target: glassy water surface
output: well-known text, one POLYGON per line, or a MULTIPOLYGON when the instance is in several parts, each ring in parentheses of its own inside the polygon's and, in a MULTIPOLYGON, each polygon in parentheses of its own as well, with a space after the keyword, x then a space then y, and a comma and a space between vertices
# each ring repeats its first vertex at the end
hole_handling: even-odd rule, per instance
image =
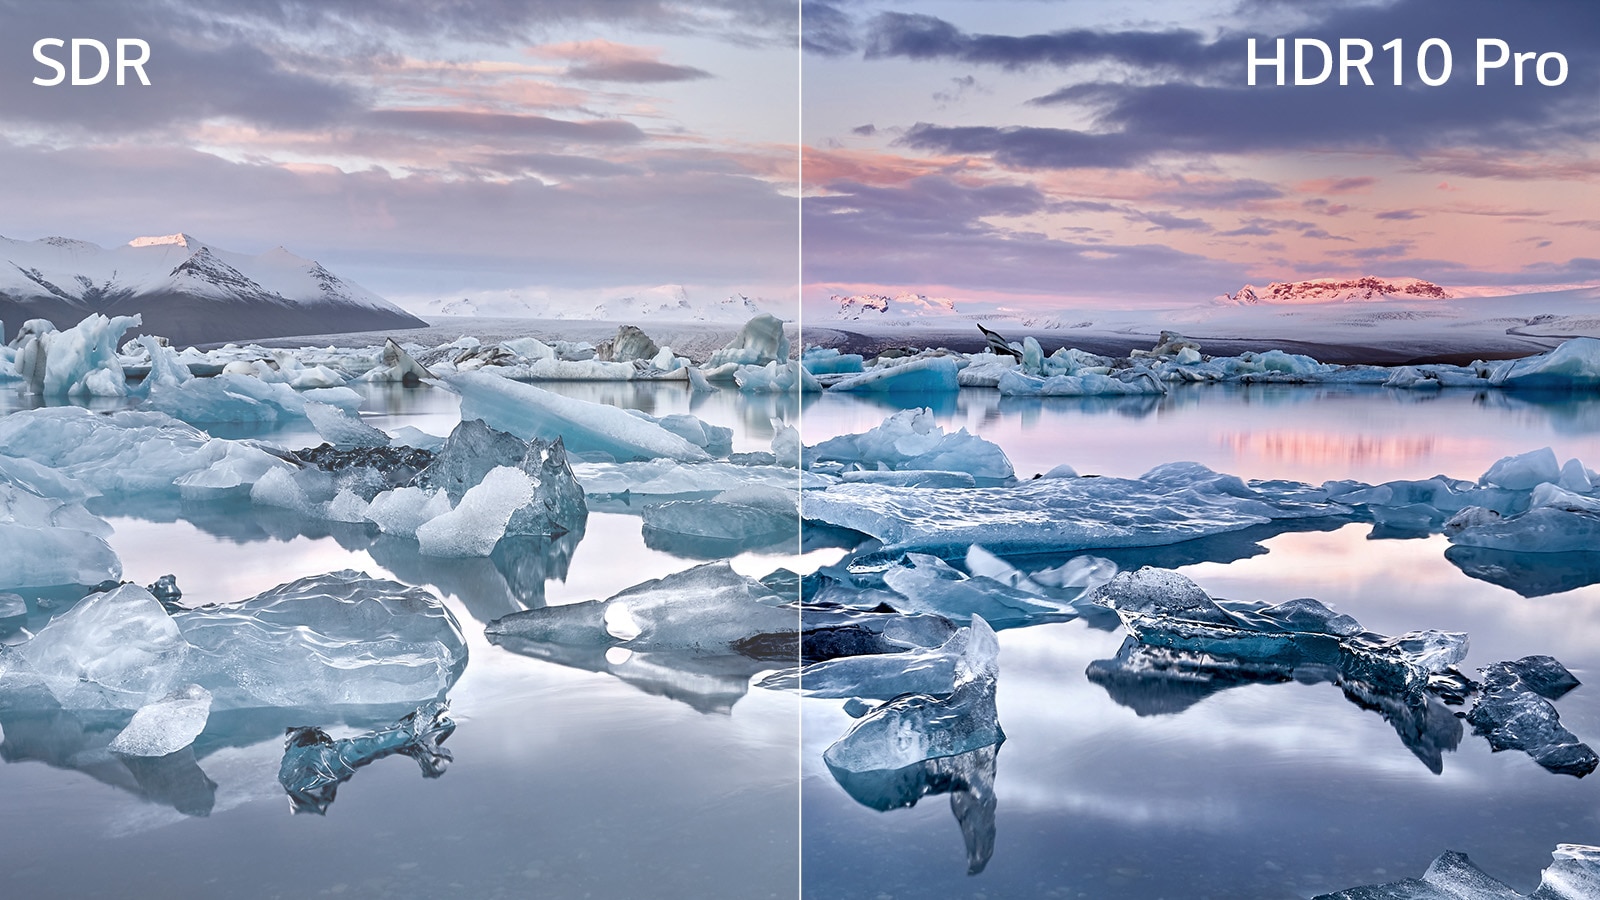
MULTIPOLYGON (((459 727, 448 743, 457 759, 442 778, 425 781, 405 758, 379 760, 342 787, 326 816, 291 815, 276 776, 285 724, 318 724, 341 736, 382 721, 289 722, 247 717, 215 718, 187 761, 139 772, 96 751, 106 740, 89 717, 0 715, 8 896, 345 896, 794 897, 897 897, 1286 898, 1420 874, 1435 855, 1454 848, 1517 889, 1531 890, 1557 842, 1600 843, 1597 781, 1549 774, 1519 752, 1494 753, 1469 729, 1433 770, 1411 735, 1328 684, 1246 684, 1206 695, 1174 696, 1089 680, 1090 663, 1115 657, 1124 633, 1077 621, 1001 631, 999 717, 1008 739, 976 767, 995 784, 995 846, 982 872, 971 876, 962 830, 945 795, 881 813, 852 799, 822 764, 821 752, 853 724, 842 704, 747 687, 755 671, 693 671, 622 652, 557 662, 517 655, 484 640, 483 623, 520 608, 592 599, 700 563, 646 546, 636 513, 612 505, 592 514, 582 540, 554 539, 523 548, 520 560, 434 560, 358 526, 316 525, 244 504, 104 509, 130 581, 176 573, 188 604, 240 599, 297 577, 348 567, 435 589, 462 622, 472 657, 449 699, 459 727)), ((965 427, 1003 446, 1022 478, 1066 462, 1081 472, 1133 477, 1160 463, 1187 459, 1249 478, 1394 480, 1444 474, 1473 479, 1500 457, 1545 446, 1600 466, 1600 403, 1446 391, 1427 398, 1379 389, 1190 386, 1163 398, 1014 400, 976 389, 928 402, 945 427, 965 427)), ((1245 535, 1165 556, 1216 597, 1275 600, 1313 596, 1383 634, 1430 628, 1471 633, 1465 669, 1538 652, 1557 656, 1583 680, 1600 676, 1600 594, 1585 558, 1518 569, 1516 560, 1464 559, 1442 538, 1375 538, 1370 522, 1245 535)), ((735 430, 735 451, 767 449, 775 419, 795 421, 793 400, 636 385, 559 385, 564 393, 661 414, 687 412, 735 430)), ((436 390, 372 389, 364 406, 373 425, 446 433, 458 418, 451 394, 436 390)), ((805 403, 806 443, 879 425, 893 402, 828 394, 805 403)), ((733 558, 737 571, 759 577, 781 566, 806 573, 848 551, 783 549, 733 558)), ((1600 740, 1600 693, 1586 685, 1557 703, 1564 724, 1583 739, 1600 740)), ((310 430, 238 431, 293 448, 318 443, 310 430)))

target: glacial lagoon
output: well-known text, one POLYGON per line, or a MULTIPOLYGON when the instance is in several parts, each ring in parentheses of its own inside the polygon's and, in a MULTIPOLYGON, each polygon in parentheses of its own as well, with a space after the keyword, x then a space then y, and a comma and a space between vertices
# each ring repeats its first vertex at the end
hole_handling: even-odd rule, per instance
MULTIPOLYGON (((584 536, 531 541, 511 558, 434 559, 360 524, 311 521, 244 501, 106 511, 126 579, 144 585, 171 571, 187 605, 239 600, 293 579, 347 568, 435 590, 462 626, 469 663, 449 693, 453 762, 435 779, 397 755, 359 768, 322 815, 294 815, 278 779, 286 724, 319 726, 338 739, 394 724, 393 709, 331 722, 214 715, 186 758, 129 766, 101 750, 112 733, 75 716, 2 716, 8 883, 21 895, 376 895, 400 890, 482 896, 794 897, 944 897, 1293 898, 1420 875, 1434 857, 1452 848, 1520 891, 1531 891, 1557 843, 1600 843, 1594 780, 1549 773, 1520 751, 1495 752, 1465 724, 1453 747, 1429 744, 1328 683, 1254 682, 1193 691, 1088 677, 1097 662, 1115 659, 1127 636, 1114 620, 1090 617, 1000 629, 996 710, 1006 738, 899 794, 856 783, 854 797, 822 757, 857 721, 852 703, 748 686, 776 665, 723 670, 619 648, 558 659, 524 655, 485 639, 484 624, 517 610, 603 598, 716 557, 647 535, 628 500, 592 503, 584 536)), ((1082 473, 1133 479, 1159 464, 1188 459, 1243 478, 1384 481, 1445 475, 1474 480, 1498 459, 1550 445, 1558 458, 1600 463, 1600 401, 1447 389, 1420 394, 1363 385, 1176 385, 1164 397, 1022 398, 980 388, 909 398, 949 430, 963 427, 1001 446, 1022 479, 1064 463, 1082 473)), ((1176 568, 1215 597, 1276 602, 1312 596, 1381 635, 1431 628, 1471 635, 1462 669, 1549 653, 1586 681, 1600 670, 1600 564, 1591 554, 1520 554, 1456 547, 1447 540, 1348 520, 1307 520, 1147 550, 1099 552, 1125 571, 1146 563, 1176 568)), ((807 399, 636 383, 543 385, 568 396, 665 415, 688 413, 733 430, 734 453, 769 449, 776 419, 803 423, 806 444, 879 426, 900 401, 834 393, 807 399)), ((455 396, 439 388, 361 387, 365 423, 445 435, 458 420, 455 396)), ((766 546, 731 556, 734 571, 757 579, 781 567, 805 574, 849 554, 838 535, 811 536, 805 546, 766 546)), ((1585 741, 1600 738, 1600 697, 1586 684, 1558 700, 1561 723, 1585 741)), ((263 433, 237 425, 216 432, 296 448, 320 442, 304 423, 263 433)), ((1083 554, 1075 551, 1007 557, 1030 573, 1083 554)), ((49 611, 33 610, 26 625, 36 631, 49 611)))

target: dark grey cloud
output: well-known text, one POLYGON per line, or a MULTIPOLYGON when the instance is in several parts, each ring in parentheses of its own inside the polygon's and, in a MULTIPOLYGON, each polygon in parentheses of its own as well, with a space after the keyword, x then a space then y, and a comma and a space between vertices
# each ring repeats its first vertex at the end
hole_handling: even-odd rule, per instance
POLYGON ((1374 215, 1375 219, 1395 221, 1408 221, 1423 218, 1424 214, 1414 209, 1401 209, 1380 212, 1374 215))
POLYGON ((851 133, 860 136, 872 136, 878 131, 874 125, 869 123, 861 126, 857 126, 851 129, 851 133))
POLYGON ((697 67, 670 64, 652 60, 618 60, 614 61, 596 61, 572 66, 565 71, 568 77, 584 80, 631 83, 661 83, 694 80, 712 77, 711 73, 697 67))
POLYGON ((828 57, 837 57, 854 53, 860 46, 854 33, 855 23, 851 16, 834 4, 812 0, 801 3, 802 31, 802 46, 805 51, 828 57))
POLYGON ((1237 62, 1236 55, 1220 43, 1211 42, 1198 32, 1186 30, 1146 31, 1108 31, 1089 29, 1073 29, 1044 34, 1017 36, 966 33, 947 22, 930 15, 890 12, 874 17, 866 26, 866 58, 899 57, 920 60, 950 60, 1015 69, 1033 66, 1058 66, 1113 61, 1148 69, 1195 75, 1218 73, 1237 62))
POLYGON ((1155 211, 1138 213, 1138 218, 1151 224, 1151 230, 1179 230, 1208 231, 1212 230, 1212 226, 1202 219, 1181 217, 1171 213, 1155 211))
POLYGON ((1182 180, 1175 186, 1152 193, 1148 198, 1154 201, 1185 208, 1227 209, 1282 197, 1284 192, 1273 184, 1253 179, 1202 182, 1193 182, 1182 180))
MULTIPOLYGON (((1087 239, 1063 240, 996 227, 984 219, 1061 210, 1038 190, 1027 186, 972 188, 942 176, 925 176, 894 187, 871 186, 845 181, 828 184, 829 195, 808 198, 803 205, 805 281, 815 283, 938 284, 976 291, 1006 291, 1186 300, 1236 288, 1246 276, 1242 267, 1152 244, 1121 244, 1087 239)), ((1119 209, 1108 204, 1096 204, 1106 210, 1119 209)))
MULTIPOLYGON (((1021 168, 1136 167, 1163 156, 1352 149, 1418 154, 1442 148, 1479 148, 1492 159, 1496 150, 1545 150, 1600 137, 1600 108, 1592 101, 1600 87, 1600 18, 1585 0, 1550 0, 1537 5, 1537 14, 1511 15, 1499 0, 1456 0, 1445 16, 1432 0, 1398 0, 1384 5, 1334 6, 1307 12, 1319 19, 1293 34, 1336 43, 1341 37, 1367 37, 1376 45, 1400 36, 1411 49, 1430 36, 1446 39, 1455 50, 1455 74, 1444 87, 1423 87, 1412 72, 1404 86, 1395 87, 1386 79, 1387 54, 1379 54, 1375 86, 1302 86, 1245 86, 1245 39, 1278 36, 1228 32, 1211 42, 1192 32, 1076 31, 1017 37, 969 34, 933 17, 887 14, 873 20, 866 56, 957 60, 1012 68, 1109 59, 1140 67, 1150 78, 1070 84, 1032 101, 1039 106, 1068 105, 1092 112, 1094 126, 1088 129, 918 124, 904 138, 906 146, 937 152, 992 155, 1000 164, 1021 168), (1514 49, 1560 50, 1568 56, 1571 75, 1561 87, 1513 86, 1508 74, 1492 73, 1489 85, 1477 87, 1472 70, 1476 39, 1487 34, 1507 40, 1514 49)), ((1475 166, 1469 157, 1455 164, 1475 166)))

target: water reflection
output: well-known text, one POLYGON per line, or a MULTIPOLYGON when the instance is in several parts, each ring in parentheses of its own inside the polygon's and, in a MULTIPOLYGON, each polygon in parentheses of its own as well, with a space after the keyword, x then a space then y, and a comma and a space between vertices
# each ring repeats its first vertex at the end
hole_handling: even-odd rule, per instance
POLYGON ((828 765, 829 770, 839 785, 859 804, 878 811, 912 807, 925 796, 948 794, 952 813, 957 820, 965 843, 969 876, 981 873, 993 855, 996 838, 996 808, 995 782, 1000 744, 994 744, 954 756, 925 760, 899 769, 856 772, 828 765))
POLYGON ((1524 597, 1531 598, 1566 592, 1600 582, 1600 552, 1528 553, 1453 545, 1444 552, 1445 558, 1468 576, 1509 589, 1524 597))

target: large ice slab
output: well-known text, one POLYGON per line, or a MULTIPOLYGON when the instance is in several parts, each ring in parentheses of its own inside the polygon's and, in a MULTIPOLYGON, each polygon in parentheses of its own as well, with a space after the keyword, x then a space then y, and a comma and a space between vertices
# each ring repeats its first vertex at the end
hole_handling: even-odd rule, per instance
POLYGON ((1504 363, 1495 369, 1489 380, 1492 386, 1517 389, 1582 389, 1600 386, 1600 339, 1581 337, 1565 341, 1554 349, 1545 353, 1504 363))
POLYGON ((1012 369, 1007 369, 998 376, 997 387, 1003 396, 1044 397, 1074 397, 1140 395, 1161 395, 1167 392, 1167 387, 1148 370, 1125 370, 1113 375, 1088 372, 1077 375, 1054 375, 1046 377, 1028 374, 1012 369))
POLYGON ((0 469, 0 551, 0 589, 62 585, 92 585, 121 577, 121 564, 118 556, 105 540, 112 532, 108 523, 89 513, 80 503, 39 496, 31 491, 6 483, 4 470, 0 469))
POLYGON ((291 469, 290 464, 249 443, 212 438, 202 431, 158 412, 122 411, 102 415, 77 407, 57 407, 21 411, 0 417, 0 455, 29 460, 79 482, 102 494, 163 493, 230 490, 248 486, 271 468, 291 469))
POLYGON ((30 385, 38 392, 50 397, 120 397, 129 394, 123 371, 116 349, 127 329, 140 325, 139 315, 107 317, 95 312, 74 326, 62 331, 39 329, 29 336, 20 349, 19 357, 27 357, 20 367, 28 369, 30 385))
POLYGON ((700 461, 710 458, 706 451, 649 418, 637 416, 616 407, 566 397, 532 386, 481 373, 465 373, 448 378, 446 382, 462 396, 461 419, 482 419, 491 426, 526 439, 564 439, 567 449, 576 453, 601 452, 620 460, 668 458, 680 461, 700 461))
POLYGON ((960 386, 958 376, 960 365, 954 357, 934 356, 887 364, 881 364, 858 375, 851 375, 832 384, 830 390, 852 392, 898 393, 945 393, 957 391, 960 386))
POLYGON ((765 365, 770 362, 787 360, 790 350, 790 342, 784 333, 782 321, 769 314, 762 313, 749 320, 743 327, 738 335, 723 348, 713 353, 706 363, 706 368, 715 368, 732 364, 741 365, 765 365))
POLYGON ((518 468, 502 466, 490 470, 479 483, 470 488, 452 510, 419 526, 415 532, 420 552, 430 556, 455 557, 487 557, 507 531, 507 526, 516 511, 532 502, 535 488, 531 479, 518 468))
POLYGON ((32 685, 42 686, 62 708, 74 709, 136 709, 184 684, 190 648, 177 623, 148 590, 127 583, 110 591, 91 594, 44 626, 30 641, 0 652, 0 692, 11 692, 32 685))
POLYGON ((958 623, 965 623, 978 615, 995 627, 1004 628, 1048 620, 1057 621, 1075 618, 1077 613, 1065 604, 1049 602, 1044 598, 1005 584, 983 575, 968 576, 937 557, 919 553, 909 553, 882 574, 886 586, 902 596, 902 600, 891 602, 896 608, 905 611, 940 615, 958 623))
POLYGON ((399 754, 416 759, 424 778, 439 778, 454 755, 441 744, 454 732, 455 724, 444 701, 430 701, 403 717, 393 726, 353 737, 335 740, 319 727, 297 727, 288 730, 278 777, 295 813, 324 814, 335 800, 338 787, 353 777, 357 770, 383 757, 399 754))
POLYGON ((930 470, 966 473, 976 478, 1002 480, 1010 478, 1014 472, 1011 462, 999 446, 963 429, 947 434, 938 423, 931 409, 902 410, 890 416, 881 424, 863 433, 842 435, 825 441, 804 451, 808 462, 837 462, 870 470, 930 470))
POLYGON ((1190 462, 1160 466, 1138 479, 1071 477, 1035 479, 1015 486, 968 489, 901 488, 866 484, 844 484, 804 494, 801 512, 806 519, 860 531, 899 549, 920 549, 978 544, 1003 552, 1031 549, 1082 549, 1160 546, 1276 521, 1350 515, 1351 510, 1306 485, 1273 482, 1250 484, 1190 462))
POLYGON ((210 689, 220 707, 309 707, 416 703, 442 696, 463 671, 468 653, 459 626, 451 612, 427 590, 373 578, 349 569, 287 582, 242 602, 193 609, 170 618, 190 648, 185 670, 192 680, 210 689))
POLYGON ((858 647, 859 652, 821 660, 800 668, 773 673, 757 683, 759 687, 776 690, 795 690, 808 697, 845 699, 849 698, 888 700, 904 694, 947 695, 955 689, 958 664, 966 654, 972 628, 960 628, 942 644, 935 647, 915 647, 894 652, 874 652, 878 647, 858 647))
POLYGON ((792 489, 817 489, 834 483, 833 479, 781 466, 745 465, 722 461, 680 463, 668 458, 649 461, 614 463, 579 463, 573 466, 574 474, 589 495, 628 495, 651 497, 691 494, 716 493, 752 485, 792 489))

